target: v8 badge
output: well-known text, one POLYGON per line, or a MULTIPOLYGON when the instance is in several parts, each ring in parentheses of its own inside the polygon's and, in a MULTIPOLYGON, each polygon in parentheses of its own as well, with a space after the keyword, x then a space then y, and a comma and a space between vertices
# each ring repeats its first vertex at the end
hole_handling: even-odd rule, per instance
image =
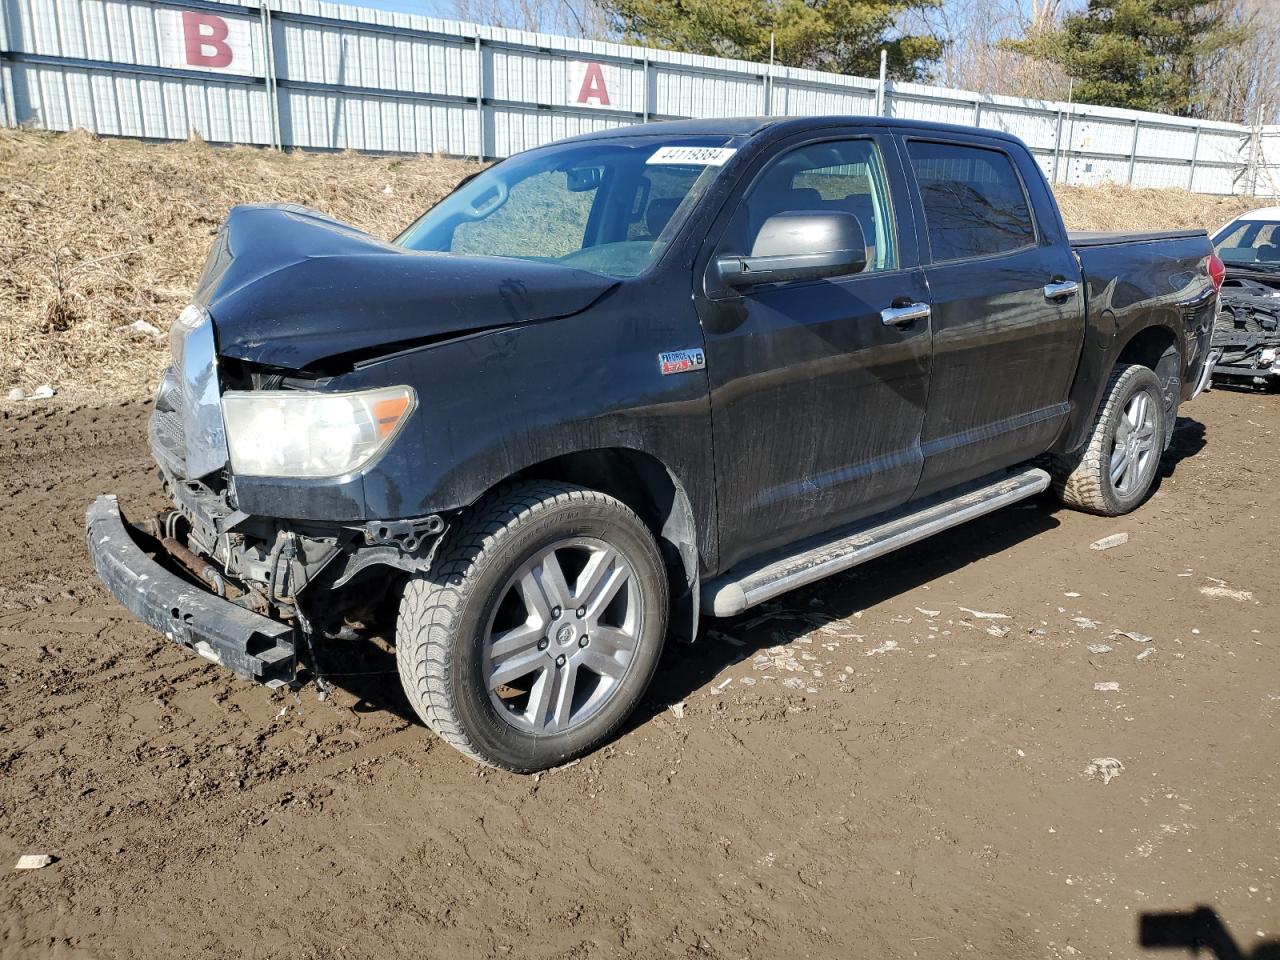
POLYGON ((700 348, 660 353, 658 356, 661 372, 664 376, 668 375, 688 372, 705 368, 705 352, 700 348))

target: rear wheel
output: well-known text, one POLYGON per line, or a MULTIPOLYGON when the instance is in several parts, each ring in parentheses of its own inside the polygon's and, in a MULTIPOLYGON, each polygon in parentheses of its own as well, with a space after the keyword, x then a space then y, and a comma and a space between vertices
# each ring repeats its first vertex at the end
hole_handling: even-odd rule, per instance
POLYGON ((450 537, 430 574, 412 579, 405 587, 397 627, 397 659, 405 691, 418 714, 442 739, 474 759, 515 772, 542 770, 590 751, 618 729, 648 685, 658 661, 667 627, 667 579, 654 539, 640 519, 620 501, 598 492, 566 484, 541 482, 506 488, 477 505, 468 521, 450 537))
POLYGON ((1106 516, 1115 516, 1130 512, 1144 500, 1156 476, 1160 458, 1171 430, 1161 381, 1151 369, 1139 365, 1118 365, 1113 371, 1090 437, 1085 446, 1073 456, 1060 458, 1055 463, 1055 491, 1067 506, 1106 516))

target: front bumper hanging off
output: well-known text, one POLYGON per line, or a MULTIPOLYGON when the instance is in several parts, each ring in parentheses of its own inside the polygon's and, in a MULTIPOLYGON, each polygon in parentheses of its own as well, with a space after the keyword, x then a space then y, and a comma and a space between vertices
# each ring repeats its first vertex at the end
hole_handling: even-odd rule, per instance
POLYGON ((149 557, 134 539, 121 514, 115 495, 100 495, 85 515, 89 550, 98 575, 112 594, 130 611, 171 640, 244 677, 275 687, 294 681, 297 662, 295 632, 291 626, 249 610, 177 576, 149 557))

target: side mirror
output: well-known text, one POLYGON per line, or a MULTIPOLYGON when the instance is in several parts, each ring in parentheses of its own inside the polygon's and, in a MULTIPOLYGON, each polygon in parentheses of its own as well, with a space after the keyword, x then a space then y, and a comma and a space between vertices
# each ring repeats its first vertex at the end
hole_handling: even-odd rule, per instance
POLYGON ((771 216, 761 227, 750 256, 720 256, 717 261, 718 277, 728 286, 741 288, 768 283, 847 276, 861 272, 867 266, 865 237, 857 217, 848 212, 796 211, 771 216))

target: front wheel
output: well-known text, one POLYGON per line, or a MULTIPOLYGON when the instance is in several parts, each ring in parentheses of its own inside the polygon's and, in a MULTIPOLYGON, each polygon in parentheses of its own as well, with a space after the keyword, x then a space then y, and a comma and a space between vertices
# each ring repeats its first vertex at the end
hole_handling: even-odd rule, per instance
POLYGON ((1114 369, 1088 441, 1080 452, 1055 460, 1054 490, 1067 506, 1106 516, 1118 516, 1134 510, 1145 498, 1157 474, 1160 458, 1171 430, 1162 384, 1158 376, 1147 366, 1121 364, 1114 369))
POLYGON ((593 749, 619 729, 650 682, 663 645, 668 619, 667 579, 654 538, 638 516, 618 500, 599 492, 563 483, 537 482, 505 488, 479 502, 459 529, 451 532, 430 574, 410 579, 404 590, 396 630, 397 663, 406 694, 420 717, 445 741, 473 759, 514 772, 531 772, 555 766, 593 749))

